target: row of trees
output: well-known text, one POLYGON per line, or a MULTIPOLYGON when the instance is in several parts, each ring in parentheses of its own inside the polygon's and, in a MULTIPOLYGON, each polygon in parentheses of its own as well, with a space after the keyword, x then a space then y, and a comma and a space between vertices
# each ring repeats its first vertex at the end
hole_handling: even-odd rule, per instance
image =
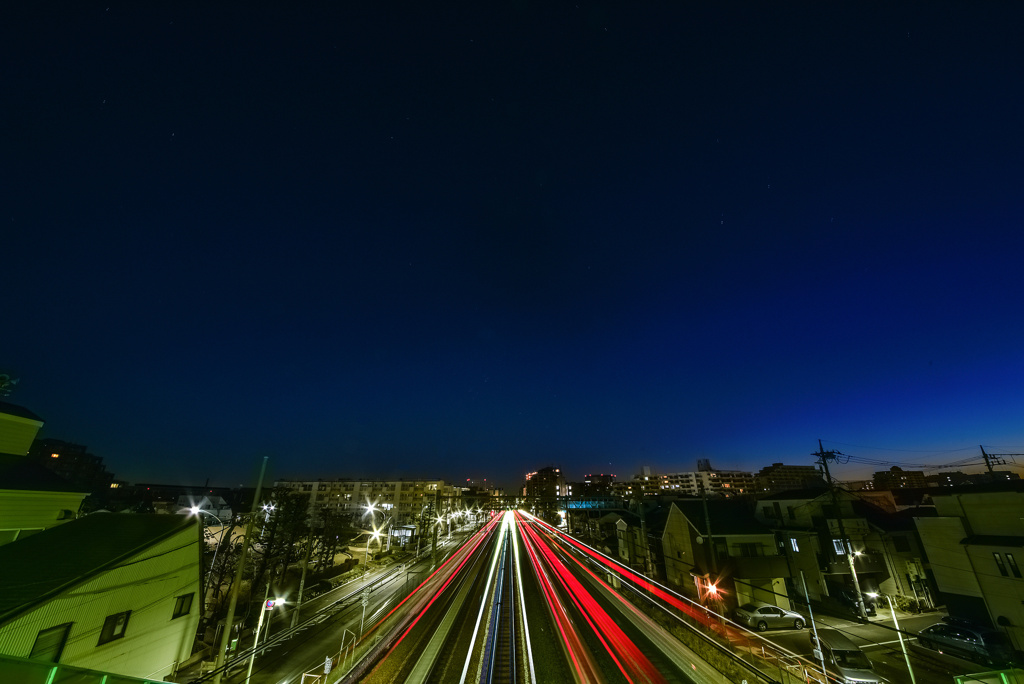
MULTIPOLYGON (((333 567, 338 556, 347 553, 347 542, 363 532, 352 527, 349 518, 330 511, 319 511, 313 518, 309 514, 309 495, 295 492, 286 488, 274 488, 256 514, 239 596, 239 611, 248 618, 255 617, 254 606, 256 601, 261 601, 268 587, 270 595, 296 594, 303 561, 308 557, 307 586, 319 576, 333 567)), ((244 542, 244 532, 249 514, 237 515, 217 533, 207 527, 207 556, 204 568, 209 568, 206 578, 206 607, 204 628, 215 624, 225 617, 244 542)))

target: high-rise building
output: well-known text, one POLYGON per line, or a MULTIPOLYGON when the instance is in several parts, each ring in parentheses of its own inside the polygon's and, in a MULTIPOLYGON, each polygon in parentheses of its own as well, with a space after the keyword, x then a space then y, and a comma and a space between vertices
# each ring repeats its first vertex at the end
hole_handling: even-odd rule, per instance
POLYGON ((523 492, 526 496, 543 497, 556 497, 568 495, 568 490, 564 476, 559 468, 549 466, 527 474, 523 492))

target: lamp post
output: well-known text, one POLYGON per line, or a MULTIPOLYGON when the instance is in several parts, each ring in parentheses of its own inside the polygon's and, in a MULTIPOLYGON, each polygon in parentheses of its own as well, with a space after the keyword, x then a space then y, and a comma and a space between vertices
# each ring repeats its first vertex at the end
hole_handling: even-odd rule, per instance
MULTIPOLYGON (((374 530, 374 538, 378 538, 381 532, 387 528, 389 529, 388 521, 392 518, 386 515, 383 510, 376 508, 376 504, 370 502, 366 507, 366 514, 372 515, 371 525, 374 530), (383 518, 381 526, 378 528, 376 525, 376 513, 380 513, 383 518)), ((390 550, 391 535, 389 531, 388 536, 388 550, 390 550)), ((369 540, 367 543, 367 552, 369 547, 369 540)), ((383 543, 381 545, 383 551, 383 543)))
POLYGON ((261 628, 263 624, 265 613, 273 609, 279 603, 283 604, 283 601, 276 599, 266 599, 260 613, 259 617, 253 645, 253 649, 249 661, 247 674, 245 680, 246 684, 249 683, 257 650, 261 628))
POLYGON ((212 574, 215 566, 216 558, 220 547, 223 543, 227 532, 226 527, 219 517, 211 513, 196 506, 192 506, 189 510, 192 515, 198 515, 201 513, 208 515, 216 519, 222 528, 221 539, 215 547, 215 552, 207 576, 206 582, 204 583, 203 596, 204 610, 206 609, 206 605, 209 587, 212 578, 212 574))
POLYGON ((368 539, 365 547, 364 560, 364 568, 368 566, 368 552, 371 542, 379 537, 379 530, 375 529, 372 534, 368 539))
MULTIPOLYGON (((911 684, 916 684, 916 681, 902 633, 899 628, 897 619, 893 604, 889 595, 884 595, 888 602, 901 647, 911 680, 911 684)), ((873 598, 877 598, 880 594, 872 592, 865 594, 873 598)))

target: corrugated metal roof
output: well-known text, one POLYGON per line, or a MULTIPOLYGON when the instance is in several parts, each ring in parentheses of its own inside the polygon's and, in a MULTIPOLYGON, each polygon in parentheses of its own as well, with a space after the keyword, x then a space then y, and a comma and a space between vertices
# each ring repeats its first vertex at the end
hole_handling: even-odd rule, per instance
POLYGON ((0 623, 5 622, 35 604, 137 553, 167 537, 197 523, 193 516, 96 513, 0 547, 0 623))

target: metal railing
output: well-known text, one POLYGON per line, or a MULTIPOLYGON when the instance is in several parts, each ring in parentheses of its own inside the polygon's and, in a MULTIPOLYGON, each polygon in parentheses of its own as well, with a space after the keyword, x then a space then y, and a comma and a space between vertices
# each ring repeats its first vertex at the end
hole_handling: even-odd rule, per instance
POLYGON ((52 682, 73 681, 77 684, 163 684, 163 679, 150 679, 87 669, 64 664, 43 662, 6 655, 0 655, 0 682, 6 682, 22 684, 48 684, 52 682))

